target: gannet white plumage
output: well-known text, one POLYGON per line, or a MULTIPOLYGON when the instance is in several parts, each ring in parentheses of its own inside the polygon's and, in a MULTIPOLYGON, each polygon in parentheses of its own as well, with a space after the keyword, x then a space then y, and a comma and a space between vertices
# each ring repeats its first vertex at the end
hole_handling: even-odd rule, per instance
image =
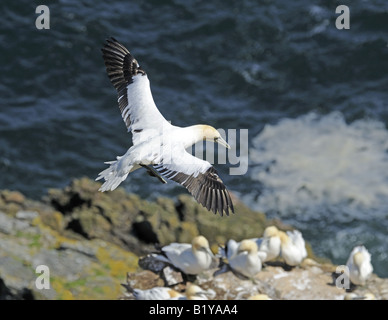
POLYGON ((171 288, 167 287, 156 287, 149 289, 136 289, 127 285, 123 286, 134 296, 136 300, 208 300, 209 293, 197 285, 193 284, 188 284, 185 291, 185 295, 171 288))
POLYGON ((156 287, 149 289, 141 290, 143 289, 138 289, 130 288, 132 287, 125 285, 127 286, 125 286, 128 291, 132 293, 136 300, 174 300, 184 296, 182 294, 171 288, 165 287, 156 287))
POLYGON ((268 226, 264 231, 263 237, 262 237, 260 242, 256 242, 258 243, 259 251, 264 252, 266 253, 266 257, 261 261, 265 262, 270 261, 275 259, 279 256, 281 248, 281 241, 279 235, 279 231, 276 226, 268 226))
POLYGON ((284 231, 279 231, 279 235, 281 242, 281 255, 285 261, 289 266, 295 266, 300 264, 303 260, 303 259, 307 257, 307 252, 305 246, 305 242, 302 235, 300 231, 296 230, 291 231, 287 231, 287 233, 283 232, 284 231))
POLYGON ((216 129, 208 125, 196 125, 182 128, 171 124, 164 118, 157 108, 153 99, 148 78, 146 72, 141 68, 136 60, 125 47, 112 37, 106 43, 102 50, 107 72, 111 82, 118 92, 118 102, 122 117, 128 130, 131 131, 133 144, 123 156, 118 156, 116 161, 105 162, 111 166, 101 172, 96 180, 105 179, 99 191, 115 190, 122 181, 126 179, 129 173, 144 167, 150 175, 158 178, 161 182, 166 183, 165 178, 172 180, 186 187, 196 200, 210 211, 229 214, 229 210, 234 211, 233 204, 229 193, 214 167, 208 162, 193 156, 185 150, 197 142, 205 140, 216 142, 228 148, 229 146, 216 129))
POLYGON ((256 274, 260 272, 262 268, 262 260, 265 258, 266 254, 258 251, 257 244, 253 241, 249 239, 243 240, 239 243, 232 239, 230 239, 227 243, 225 250, 226 255, 230 268, 242 275, 249 278, 253 278, 256 274))
POLYGON ((247 300, 272 300, 268 295, 264 294, 256 294, 254 295, 253 295, 247 298, 247 300))
MULTIPOLYGON (((264 262, 270 261, 275 259, 279 256, 281 247, 281 243, 279 235, 279 231, 276 226, 269 226, 264 230, 263 237, 259 238, 254 238, 248 239, 255 242, 258 248, 259 254, 260 252, 261 261, 264 262)), ((226 249, 225 247, 219 247, 218 256, 223 258, 227 258, 226 249)), ((235 247, 240 245, 242 242, 236 242, 232 239, 231 245, 235 247)))
POLYGON ((185 291, 185 295, 177 296, 176 298, 170 299, 173 300, 208 300, 208 297, 209 293, 197 285, 193 284, 188 284, 185 291))
POLYGON ((364 285, 369 277, 373 271, 373 267, 371 263, 371 256, 367 249, 363 246, 356 246, 352 251, 350 255, 346 264, 349 270, 349 277, 351 282, 356 285, 364 285))
POLYGON ((172 265, 186 274, 191 275, 195 275, 199 274, 210 267, 214 258, 215 258, 210 249, 208 240, 202 236, 193 237, 192 243, 175 243, 175 242, 161 248, 162 254, 152 254, 152 257, 158 260, 172 265))
POLYGON ((345 294, 344 299, 345 300, 376 300, 376 298, 374 294, 370 292, 368 292, 362 295, 357 294, 353 292, 345 294))

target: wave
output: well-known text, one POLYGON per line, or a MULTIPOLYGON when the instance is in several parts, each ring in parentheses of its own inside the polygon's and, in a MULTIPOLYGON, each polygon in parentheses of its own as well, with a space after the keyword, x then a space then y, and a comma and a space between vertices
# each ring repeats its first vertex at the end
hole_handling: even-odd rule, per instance
POLYGON ((388 132, 382 122, 366 119, 358 120, 348 124, 340 112, 333 112, 327 115, 322 116, 315 113, 310 113, 295 119, 284 119, 273 125, 266 125, 259 135, 253 139, 253 147, 250 151, 250 158, 252 169, 252 179, 258 181, 262 184, 261 193, 255 201, 255 208, 264 211, 275 211, 285 216, 291 212, 313 216, 322 213, 322 210, 337 211, 339 207, 342 212, 342 218, 348 215, 362 219, 366 219, 373 215, 387 214, 388 200, 388 132))

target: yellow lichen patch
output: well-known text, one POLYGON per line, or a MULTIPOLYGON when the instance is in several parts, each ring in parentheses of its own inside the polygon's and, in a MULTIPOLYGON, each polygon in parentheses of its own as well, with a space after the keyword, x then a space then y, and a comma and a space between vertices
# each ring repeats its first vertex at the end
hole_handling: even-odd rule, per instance
POLYGON ((111 271, 110 269, 110 274, 114 277, 122 277, 128 272, 128 268, 126 263, 122 260, 118 260, 120 261, 113 261, 110 263, 111 271))
MULTIPOLYGON (((48 247, 56 248, 60 247, 62 243, 66 242, 69 243, 74 244, 78 242, 77 240, 68 238, 63 236, 57 231, 46 225, 42 220, 40 216, 36 216, 32 221, 32 225, 37 227, 46 233, 48 233, 53 238, 53 242, 49 244, 47 242, 46 245, 48 244, 48 247)), ((56 214, 60 215, 60 213, 58 212, 53 213, 56 214)), ((57 218, 60 219, 62 218, 57 218)))
POLYGON ((63 216, 60 212, 56 211, 52 212, 42 213, 40 216, 43 223, 48 226, 55 230, 62 230, 64 226, 65 222, 64 221, 63 216))
MULTIPOLYGON (((84 276, 72 281, 66 281, 65 279, 57 277, 52 277, 51 282, 51 286, 56 292, 59 300, 80 300, 103 299, 117 299, 121 292, 120 289, 120 281, 112 281, 109 277, 93 275, 93 272, 90 272, 90 276, 84 276)), ((96 264, 93 268, 99 268, 96 264)))
POLYGON ((127 272, 134 272, 138 267, 138 257, 134 254, 130 252, 123 250, 118 247, 114 245, 107 245, 107 243, 105 247, 98 247, 96 255, 97 259, 109 270, 110 274, 114 277, 124 278, 127 272))
POLYGON ((64 280, 61 279, 56 277, 50 277, 50 283, 51 287, 55 290, 58 295, 58 299, 63 299, 63 296, 66 289, 65 290, 64 284, 64 280))
POLYGON ((62 299, 65 300, 73 300, 75 299, 72 293, 70 292, 72 291, 66 290, 63 292, 62 299))
POLYGON ((122 287, 121 287, 120 283, 117 282, 113 285, 107 285, 99 287, 102 295, 102 297, 109 297, 112 299, 118 299, 116 298, 120 295, 122 287))
POLYGON ((101 262, 104 263, 109 260, 110 260, 110 255, 108 251, 104 248, 103 247, 99 247, 96 254, 97 259, 101 262))
MULTIPOLYGON (((85 299, 105 299, 103 300, 109 299, 116 300, 122 293, 122 288, 121 283, 125 282, 122 276, 116 278, 111 275, 110 270, 107 270, 107 266, 102 264, 94 263, 91 267, 87 273, 91 276, 86 277, 87 280, 85 285, 78 287, 83 290, 75 295, 76 299, 82 300, 85 299)), ((75 287, 71 292, 74 292, 75 287)), ((122 271, 116 271, 120 273, 122 271)))
POLYGON ((178 237, 178 242, 191 243, 192 239, 200 234, 199 233, 197 226, 191 222, 183 221, 181 224, 181 228, 180 233, 178 237))
POLYGON ((65 237, 59 234, 54 231, 52 232, 55 233, 55 240, 56 240, 53 246, 55 248, 60 248, 63 243, 66 243, 75 244, 79 241, 65 237))

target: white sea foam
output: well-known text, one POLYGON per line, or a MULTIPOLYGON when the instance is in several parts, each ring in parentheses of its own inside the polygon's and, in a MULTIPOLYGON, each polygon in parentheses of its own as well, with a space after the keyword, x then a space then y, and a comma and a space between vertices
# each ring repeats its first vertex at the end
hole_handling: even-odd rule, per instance
POLYGON ((273 125, 266 125, 262 131, 253 141, 253 147, 250 151, 250 159, 252 167, 252 178, 259 181, 263 186, 262 194, 256 199, 256 208, 264 211, 275 210, 281 214, 292 211, 302 212, 307 215, 319 212, 316 208, 335 208, 339 206, 352 215, 357 214, 366 219, 365 212, 383 212, 387 215, 388 207, 388 132, 382 122, 371 120, 358 120, 348 124, 340 112, 333 112, 322 117, 313 112, 295 119, 284 119, 273 125))

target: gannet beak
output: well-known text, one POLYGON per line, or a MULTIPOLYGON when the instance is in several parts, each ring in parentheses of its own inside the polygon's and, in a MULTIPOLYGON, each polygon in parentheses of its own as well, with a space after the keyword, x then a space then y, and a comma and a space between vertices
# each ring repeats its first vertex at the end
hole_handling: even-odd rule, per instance
POLYGON ((231 149, 230 145, 221 137, 217 138, 216 137, 215 142, 216 142, 223 146, 224 146, 228 149, 231 149))

